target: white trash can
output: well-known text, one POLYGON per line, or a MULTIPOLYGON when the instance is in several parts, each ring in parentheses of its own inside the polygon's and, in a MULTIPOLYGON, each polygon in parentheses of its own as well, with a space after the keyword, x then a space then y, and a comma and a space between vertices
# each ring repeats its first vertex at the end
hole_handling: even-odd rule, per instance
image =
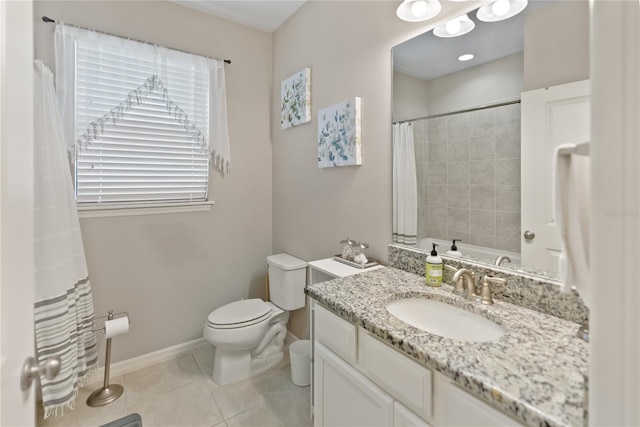
POLYGON ((289 348, 290 354, 290 359, 292 382, 298 386, 306 386, 310 385, 310 340, 299 340, 292 343, 289 348))

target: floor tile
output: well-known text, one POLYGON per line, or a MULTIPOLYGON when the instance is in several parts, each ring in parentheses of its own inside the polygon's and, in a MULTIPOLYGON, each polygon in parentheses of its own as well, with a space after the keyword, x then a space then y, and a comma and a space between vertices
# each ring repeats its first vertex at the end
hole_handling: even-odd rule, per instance
POLYGON ((236 383, 220 386, 209 379, 207 383, 223 415, 225 420, 268 402, 271 398, 282 396, 286 398, 300 397, 295 385, 290 381, 290 370, 288 366, 278 371, 270 370, 263 374, 236 383))
POLYGON ((229 427, 252 427, 259 426, 263 427, 282 426, 294 426, 299 427, 312 426, 312 420, 310 417, 310 409, 308 405, 301 396, 297 395, 290 396, 285 394, 278 395, 266 395, 264 401, 250 409, 226 421, 229 427))
POLYGON ((193 351, 193 355, 195 359, 197 365, 200 370, 201 374, 205 377, 210 377, 212 373, 213 366, 214 352, 215 347, 207 342, 206 344, 193 351))
POLYGON ((153 394, 146 398, 139 398, 134 403, 126 405, 129 412, 141 414, 144 426, 199 426, 210 427, 218 424, 224 419, 207 387, 206 382, 202 380, 188 384, 159 395, 153 394))
POLYGON ((171 390, 197 381, 201 381, 203 377, 192 354, 187 355, 176 359, 138 370, 125 375, 125 379, 127 391, 126 399, 128 404, 132 404, 137 400, 153 395, 157 396, 165 393, 171 390))
MULTIPOLYGON (((56 416, 51 416, 44 421, 44 410, 40 401, 36 403, 37 408, 36 421, 38 427, 55 427, 62 426, 66 427, 79 426, 96 426, 104 424, 122 417, 128 414, 126 406, 126 401, 125 397, 127 390, 126 385, 124 395, 119 398, 115 401, 107 405, 99 407, 90 407, 85 403, 90 394, 103 386, 103 382, 91 384, 83 387, 80 390, 73 410, 65 408, 62 415, 56 416)), ((110 378, 110 384, 116 384, 125 385, 123 376, 110 378)))

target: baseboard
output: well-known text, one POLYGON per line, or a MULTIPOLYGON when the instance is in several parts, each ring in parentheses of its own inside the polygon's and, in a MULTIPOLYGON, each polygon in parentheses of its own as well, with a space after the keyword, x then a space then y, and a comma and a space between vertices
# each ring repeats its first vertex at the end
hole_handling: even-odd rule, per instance
MULTIPOLYGON (((160 363, 168 361, 190 353, 207 342, 203 337, 195 340, 165 348, 160 350, 111 364, 110 371, 110 378, 112 378, 160 363)), ((88 384, 98 383, 104 381, 104 367, 101 367, 89 376, 88 384)))

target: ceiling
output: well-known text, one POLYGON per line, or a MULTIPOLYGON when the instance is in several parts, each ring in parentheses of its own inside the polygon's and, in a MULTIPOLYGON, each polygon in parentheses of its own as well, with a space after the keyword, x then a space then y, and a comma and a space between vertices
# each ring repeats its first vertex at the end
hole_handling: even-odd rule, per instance
POLYGON ((174 3, 245 25, 261 30, 269 32, 273 32, 278 28, 308 0, 225 0, 221 1, 217 0, 170 0, 174 3))
POLYGON ((434 35, 432 31, 427 32, 397 46, 393 50, 394 70, 424 80, 429 80, 469 68, 523 51, 524 47, 524 15, 549 3, 549 1, 530 1, 525 11, 507 20, 490 23, 479 21, 476 17, 475 11, 468 14, 469 18, 475 22, 476 26, 474 30, 463 36, 451 38, 440 38, 434 35), (473 60, 462 62, 457 59, 460 55, 470 53, 476 55, 473 60))

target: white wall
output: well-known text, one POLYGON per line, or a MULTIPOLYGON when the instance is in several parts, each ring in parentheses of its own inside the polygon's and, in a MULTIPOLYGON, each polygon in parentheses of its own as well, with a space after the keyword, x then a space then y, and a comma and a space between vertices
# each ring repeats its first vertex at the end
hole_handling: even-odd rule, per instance
MULTIPOLYGON (((330 257, 340 251, 339 241, 347 236, 370 243, 369 255, 387 262, 387 246, 391 240, 391 167, 392 79, 391 48, 421 33, 454 15, 458 16, 474 7, 474 2, 451 3, 443 1, 443 10, 436 20, 425 23, 408 23, 398 19, 395 12, 399 1, 310 1, 274 33, 273 44, 274 75, 273 80, 274 95, 272 105, 273 177, 273 226, 274 252, 284 251, 307 260, 330 257), (362 166, 319 169, 317 165, 317 111, 355 96, 362 97, 362 166), (280 129, 279 87, 282 80, 304 67, 311 67, 312 123, 284 130, 280 129)), ((307 320, 303 309, 292 314, 290 329, 299 337, 306 335, 307 320)))
POLYGON ((272 35, 167 2, 143 1, 77 1, 65 2, 37 1, 34 9, 35 55, 53 69, 53 25, 41 22, 42 14, 66 22, 215 57, 232 59, 232 64, 225 66, 226 73, 232 165, 232 173, 223 179, 212 173, 210 192, 216 203, 210 212, 137 216, 80 220, 97 316, 105 315, 108 309, 129 312, 132 323, 130 332, 113 340, 113 362, 129 358, 201 337, 204 323, 209 312, 221 305, 247 296, 264 296, 265 259, 272 251, 272 232, 271 146, 269 138, 270 87, 272 82, 272 35))
POLYGON ((522 91, 524 69, 523 54, 519 53, 454 73, 427 81, 429 115, 446 113, 484 105, 493 104, 500 101, 519 99, 522 91))
POLYGON ((394 71, 393 74, 393 122, 429 116, 428 99, 428 84, 425 80, 394 71))
POLYGON ((588 79, 590 74, 589 69, 589 2, 585 0, 555 2, 527 14, 525 21, 525 29, 524 84, 523 91, 531 90, 588 79))

